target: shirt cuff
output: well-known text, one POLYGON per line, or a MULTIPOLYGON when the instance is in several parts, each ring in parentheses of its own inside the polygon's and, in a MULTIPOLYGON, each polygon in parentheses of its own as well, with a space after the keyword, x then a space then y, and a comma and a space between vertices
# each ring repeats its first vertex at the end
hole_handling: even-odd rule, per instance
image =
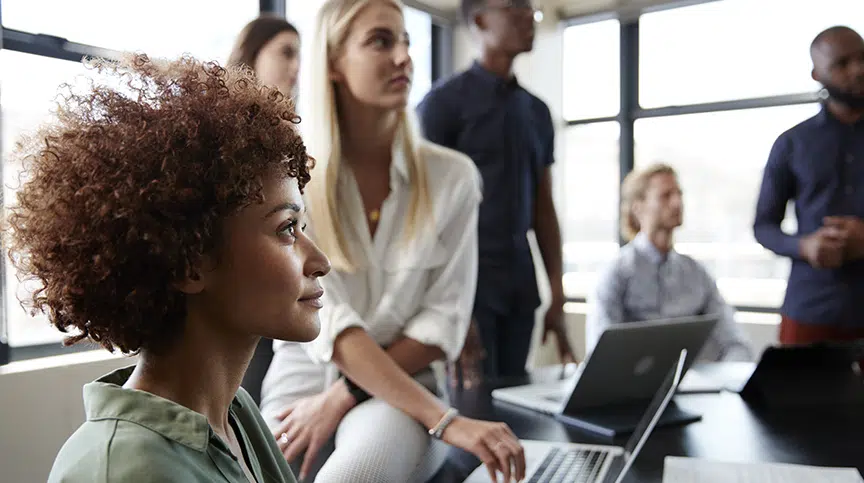
POLYGON ((780 253, 788 257, 793 258, 800 258, 800 241, 801 237, 796 235, 789 235, 782 237, 779 243, 780 247, 780 253))
POLYGON ((322 309, 320 315, 320 332, 317 338, 310 342, 303 344, 304 348, 311 359, 318 363, 327 363, 331 362, 335 345, 335 341, 340 334, 346 329, 354 327, 359 327, 368 332, 369 329, 367 325, 350 307, 345 304, 341 304, 327 309, 322 309))
POLYGON ((426 345, 440 348, 444 353, 448 361, 455 361, 459 356, 467 334, 467 323, 466 330, 460 330, 451 323, 448 317, 426 311, 419 314, 408 323, 403 331, 403 335, 426 345))

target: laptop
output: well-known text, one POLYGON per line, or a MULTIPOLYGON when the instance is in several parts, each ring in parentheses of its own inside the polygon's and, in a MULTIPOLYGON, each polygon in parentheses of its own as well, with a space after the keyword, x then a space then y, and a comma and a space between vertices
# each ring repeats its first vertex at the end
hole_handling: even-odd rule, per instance
POLYGON ((816 407, 827 408, 848 405, 860 407, 864 404, 864 380, 861 373, 861 363, 864 359, 864 340, 851 341, 823 342, 805 345, 781 346, 772 346, 765 349, 755 369, 740 392, 741 398, 753 408, 772 410, 791 407, 816 407))
MULTIPOLYGON (((522 440, 526 461, 526 477, 524 481, 528 483, 574 482, 601 483, 620 483, 627 473, 670 402, 683 375, 687 356, 687 349, 680 351, 679 356, 656 391, 635 430, 624 447, 522 440)), ((482 464, 464 482, 469 483, 489 483, 488 471, 482 464)))
MULTIPOLYGON (((626 323, 610 326, 604 331, 594 349, 577 369, 574 376, 566 380, 549 383, 538 383, 493 390, 492 395, 494 400, 516 405, 554 416, 567 423, 606 437, 614 437, 634 431, 646 406, 666 376, 666 368, 673 366, 683 348, 690 354, 684 366, 685 373, 709 337, 720 319, 719 315, 696 316, 626 323)), ((700 420, 698 415, 679 410, 673 403, 660 421, 660 425, 680 424, 700 420)))

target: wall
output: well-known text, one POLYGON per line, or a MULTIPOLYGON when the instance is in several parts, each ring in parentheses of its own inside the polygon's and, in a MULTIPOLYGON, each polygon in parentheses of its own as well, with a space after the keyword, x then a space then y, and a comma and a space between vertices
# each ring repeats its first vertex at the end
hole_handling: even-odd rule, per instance
POLYGON ((57 453, 64 442, 84 420, 82 385, 118 368, 135 363, 133 359, 112 355, 104 351, 93 351, 19 362, 0 367, 0 470, 0 479, 4 482, 27 483, 44 483, 57 453))

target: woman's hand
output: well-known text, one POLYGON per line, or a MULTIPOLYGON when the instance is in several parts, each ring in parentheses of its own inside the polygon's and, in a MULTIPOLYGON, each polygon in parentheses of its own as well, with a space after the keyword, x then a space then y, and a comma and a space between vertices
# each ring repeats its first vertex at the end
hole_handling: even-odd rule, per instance
POLYGON ((525 478, 526 465, 523 447, 506 423, 477 420, 458 416, 446 428, 441 436, 445 442, 465 450, 477 456, 487 468, 493 482, 497 482, 496 471, 501 471, 504 477, 504 482, 511 482, 511 477, 517 481, 521 481, 525 478))
POLYGON ((356 405, 356 400, 348 391, 343 381, 339 380, 327 390, 317 395, 297 400, 277 416, 283 421, 274 433, 279 447, 288 462, 293 462, 305 449, 305 454, 299 477, 300 481, 305 479, 322 446, 328 441, 347 412, 356 405))

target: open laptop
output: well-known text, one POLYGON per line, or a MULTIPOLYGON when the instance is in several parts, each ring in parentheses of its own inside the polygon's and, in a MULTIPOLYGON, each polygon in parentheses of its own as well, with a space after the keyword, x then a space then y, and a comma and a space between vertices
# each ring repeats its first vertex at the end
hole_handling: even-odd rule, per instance
MULTIPOLYGON (((574 482, 601 483, 620 483, 628 472, 639 452, 656 426, 661 416, 671 400, 683 375, 687 357, 687 349, 680 351, 678 359, 674 362, 665 379, 657 389, 635 430, 624 447, 521 440, 525 452, 526 464, 526 477, 524 481, 528 483, 574 482)), ((489 483, 489 474, 482 464, 466 479, 466 483, 489 483)))
MULTIPOLYGON (((719 320, 718 314, 617 324, 608 327, 601 336, 594 349, 578 368, 575 375, 567 380, 497 389, 492 392, 493 399, 553 415, 566 422, 603 436, 614 437, 634 430, 647 404, 663 381, 668 367, 673 365, 682 349, 686 349, 690 355, 684 365, 684 373, 710 336, 719 320)), ((663 416, 660 425, 679 424, 698 420, 700 416, 681 411, 673 404, 663 416)))

